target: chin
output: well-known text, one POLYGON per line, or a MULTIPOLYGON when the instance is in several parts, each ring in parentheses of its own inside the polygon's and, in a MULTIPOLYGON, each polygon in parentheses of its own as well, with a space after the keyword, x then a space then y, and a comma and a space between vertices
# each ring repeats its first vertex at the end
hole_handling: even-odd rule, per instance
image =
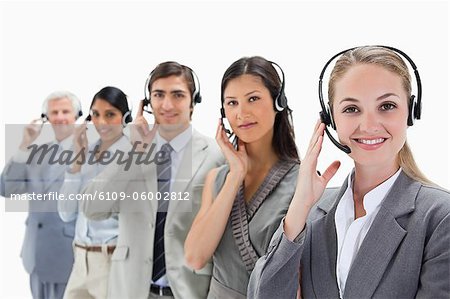
POLYGON ((256 138, 253 136, 254 137, 246 135, 245 135, 243 136, 237 136, 239 140, 247 144, 252 143, 258 140, 260 138, 256 138))

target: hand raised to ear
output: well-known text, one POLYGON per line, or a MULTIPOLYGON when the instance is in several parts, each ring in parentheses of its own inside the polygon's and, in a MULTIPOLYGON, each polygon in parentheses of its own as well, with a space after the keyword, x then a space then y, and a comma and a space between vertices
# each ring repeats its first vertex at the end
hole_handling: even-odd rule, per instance
POLYGON ((316 125, 306 154, 301 163, 298 176, 296 190, 285 218, 284 227, 285 233, 289 240, 294 240, 300 233, 304 229, 309 212, 312 207, 323 193, 328 183, 340 167, 340 161, 332 162, 321 176, 317 170, 317 163, 319 155, 321 151, 324 136, 325 124, 318 121, 316 125))
POLYGON ((219 121, 216 133, 216 140, 222 152, 227 160, 230 167, 230 173, 237 174, 240 180, 243 181, 247 172, 248 166, 248 158, 245 146, 245 143, 238 139, 238 150, 234 148, 233 144, 230 142, 223 126, 219 118, 219 121))
POLYGON ((141 100, 137 113, 136 119, 132 123, 130 126, 130 138, 132 145, 136 144, 136 152, 144 152, 148 149, 148 145, 151 144, 156 134, 158 125, 155 123, 150 129, 148 123, 146 119, 145 119, 143 115, 144 109, 144 101, 146 100, 141 100))
POLYGON ((41 118, 37 118, 39 119, 35 119, 29 124, 24 128, 23 137, 21 144, 19 148, 22 150, 26 150, 28 146, 30 146, 37 138, 40 134, 42 129, 43 124, 39 124, 39 121, 41 121, 41 118))

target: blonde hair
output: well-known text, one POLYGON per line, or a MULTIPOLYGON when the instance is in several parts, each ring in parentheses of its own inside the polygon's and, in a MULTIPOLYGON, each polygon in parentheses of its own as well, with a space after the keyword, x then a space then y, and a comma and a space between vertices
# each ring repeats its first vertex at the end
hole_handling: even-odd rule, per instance
MULTIPOLYGON (((333 103, 335 92, 335 87, 336 81, 342 77, 351 67, 360 64, 373 64, 381 67, 397 75, 401 78, 403 86, 408 96, 408 100, 411 101, 411 77, 406 64, 402 58, 394 51, 387 48, 374 46, 365 46, 356 48, 345 52, 337 61, 331 73, 328 88, 329 107, 333 110, 333 103)), ((407 176, 424 184, 429 185, 436 185, 425 177, 417 165, 407 141, 398 153, 397 159, 400 166, 407 176)), ((407 103, 410 105, 413 103, 407 103)))

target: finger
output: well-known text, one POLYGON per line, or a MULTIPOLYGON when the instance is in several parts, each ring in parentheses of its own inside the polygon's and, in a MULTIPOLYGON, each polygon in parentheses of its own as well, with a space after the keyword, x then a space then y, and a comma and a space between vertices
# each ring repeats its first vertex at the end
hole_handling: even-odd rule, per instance
POLYGON ((310 150, 314 145, 316 141, 316 137, 315 137, 319 126, 320 124, 320 122, 316 122, 316 124, 315 124, 313 132, 310 138, 310 143, 309 141, 307 152, 311 151, 310 150))
POLYGON ((314 133, 311 139, 309 147, 307 151, 307 154, 312 152, 314 148, 316 148, 317 143, 319 139, 319 137, 323 137, 323 136, 325 125, 321 123, 320 122, 314 133))
POLYGON ((336 173, 338 169, 339 169, 341 164, 340 161, 334 161, 325 171, 322 176, 326 183, 327 184, 336 173))
POLYGON ((145 100, 144 99, 140 101, 140 105, 138 105, 137 113, 136 116, 139 117, 139 116, 143 116, 144 106, 144 102, 145 100))
POLYGON ((220 118, 219 119, 216 131, 216 139, 217 141, 219 137, 220 139, 221 133, 223 130, 223 126, 222 126, 220 118))
MULTIPOLYGON (((148 134, 149 138, 148 142, 150 143, 154 138, 158 130, 159 125, 156 122, 152 127, 148 134)), ((147 127, 148 129, 148 126, 147 127)))
POLYGON ((246 154, 246 151, 245 144, 242 140, 238 139, 238 152, 241 152, 246 154))
POLYGON ((147 124, 143 123, 139 123, 141 124, 137 124, 137 127, 138 131, 141 135, 142 136, 146 136, 150 131, 147 124))
POLYGON ((218 123, 216 131, 216 140, 221 133, 222 130, 223 132, 223 127, 220 117, 218 120, 218 123))

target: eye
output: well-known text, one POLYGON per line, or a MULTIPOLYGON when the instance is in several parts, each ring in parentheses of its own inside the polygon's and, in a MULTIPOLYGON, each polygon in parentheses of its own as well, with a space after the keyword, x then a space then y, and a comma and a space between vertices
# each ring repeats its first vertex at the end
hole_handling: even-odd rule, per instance
POLYGON ((229 106, 234 106, 238 104, 239 103, 235 100, 230 100, 226 102, 226 105, 229 106))
POLYGON ((179 99, 183 99, 185 97, 184 93, 175 93, 175 98, 179 99))
POLYGON ((257 96, 253 96, 249 98, 249 102, 253 102, 258 100, 261 98, 257 96))
POLYGON ((99 113, 96 111, 92 111, 91 113, 92 117, 99 117, 99 113))
POLYGON ((342 112, 343 113, 355 113, 359 112, 359 109, 355 106, 347 106, 349 107, 345 107, 342 112))
POLYGON ((382 111, 389 111, 394 109, 397 108, 396 104, 392 103, 388 102, 390 103, 384 103, 381 105, 379 109, 382 111))
POLYGON ((160 99, 164 97, 164 94, 160 92, 156 92, 152 94, 153 99, 154 98, 156 98, 160 99))
POLYGON ((107 112, 106 115, 107 118, 111 118, 115 117, 116 114, 112 112, 107 112))

